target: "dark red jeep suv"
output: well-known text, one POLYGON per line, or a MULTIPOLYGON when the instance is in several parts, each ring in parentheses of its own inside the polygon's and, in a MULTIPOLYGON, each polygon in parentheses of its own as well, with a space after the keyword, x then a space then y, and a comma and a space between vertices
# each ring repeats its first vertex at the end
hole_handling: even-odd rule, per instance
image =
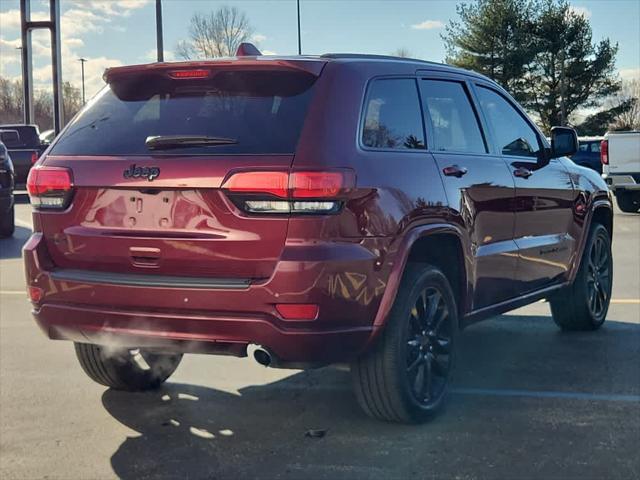
POLYGON ((24 247, 27 283, 36 321, 50 338, 72 340, 83 369, 93 380, 113 388, 138 391, 159 386, 177 367, 184 352, 254 357, 260 364, 302 369, 337 362, 351 362, 356 394, 365 412, 380 419, 408 422, 424 421, 443 404, 448 390, 459 330, 468 324, 545 298, 550 300, 554 321, 564 330, 598 329, 605 320, 612 286, 612 206, 606 185, 596 172, 578 166, 563 156, 575 153, 578 141, 572 129, 557 127, 551 131, 551 145, 505 90, 483 76, 441 64, 379 56, 333 54, 316 57, 276 57, 244 56, 209 61, 118 67, 105 71, 107 86, 82 110, 47 150, 29 176, 28 189, 34 209, 34 233, 24 247))

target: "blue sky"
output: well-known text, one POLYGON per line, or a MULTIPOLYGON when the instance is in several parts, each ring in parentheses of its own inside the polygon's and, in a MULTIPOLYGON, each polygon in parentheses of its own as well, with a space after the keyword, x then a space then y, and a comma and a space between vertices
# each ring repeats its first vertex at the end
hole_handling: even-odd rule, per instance
MULTIPOLYGON (((440 35, 448 21, 456 18, 456 0, 389 1, 373 0, 301 0, 302 36, 303 53, 350 52, 389 54, 399 48, 406 48, 414 57, 437 61, 444 60, 445 50, 440 35)), ((62 0, 63 79, 80 85, 80 57, 86 58, 87 92, 89 97, 100 88, 102 71, 109 66, 153 61, 155 56, 155 0, 62 0)), ((261 51, 295 55, 297 49, 295 0, 253 1, 163 0, 166 57, 170 59, 178 41, 187 37, 188 22, 193 13, 213 10, 222 5, 237 6, 246 12, 254 29, 254 38, 261 51)), ((617 66, 623 79, 640 77, 640 0, 575 0, 571 5, 590 19, 595 41, 608 37, 620 47, 617 66)), ((0 75, 16 78, 19 74, 19 0, 0 0, 0 75)), ((48 33, 34 33, 34 77, 37 85, 44 87, 51 78, 47 51, 48 33)), ((48 1, 32 0, 33 18, 39 19, 47 10, 48 1)))

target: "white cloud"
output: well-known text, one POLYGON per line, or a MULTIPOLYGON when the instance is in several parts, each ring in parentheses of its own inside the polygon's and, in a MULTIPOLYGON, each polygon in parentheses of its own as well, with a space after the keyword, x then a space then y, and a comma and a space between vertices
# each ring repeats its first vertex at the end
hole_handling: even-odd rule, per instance
POLYGON ((264 35, 260 34, 254 34, 251 38, 252 41, 256 43, 264 42, 268 38, 264 35))
MULTIPOLYGON (((11 9, 0 13, 0 28, 5 32, 8 30, 19 30, 21 25, 20 9, 11 9)), ((42 11, 31 11, 31 20, 49 20, 49 16, 48 12, 42 11)))
MULTIPOLYGON (((139 58, 147 62, 157 62, 157 50, 154 48, 147 51, 144 55, 139 58)), ((174 52, 164 49, 164 62, 171 62, 176 61, 176 58, 174 52)))
POLYGON ((4 12, 0 12, 0 28, 5 31, 9 29, 19 29, 21 24, 20 13, 19 9, 12 9, 4 12))
POLYGON ((420 30, 427 30, 443 28, 444 27, 444 23, 442 21, 438 20, 426 20, 420 23, 411 25, 412 30, 413 29, 420 30))
POLYGON ((84 10, 92 10, 102 15, 115 16, 129 16, 133 10, 139 9, 149 4, 151 0, 79 0, 72 0, 69 2, 84 10))
POLYGON ((592 13, 589 9, 585 7, 579 6, 570 5, 569 7, 569 11, 579 16, 582 16, 587 19, 591 17, 592 13))
POLYGON ((628 68, 626 69, 622 69, 619 71, 620 77, 624 80, 634 80, 632 79, 640 80, 640 68, 628 68))

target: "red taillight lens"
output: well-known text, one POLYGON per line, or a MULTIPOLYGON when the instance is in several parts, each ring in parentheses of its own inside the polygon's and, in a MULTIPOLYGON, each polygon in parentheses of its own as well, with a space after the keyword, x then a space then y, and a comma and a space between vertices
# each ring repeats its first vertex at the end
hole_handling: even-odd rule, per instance
POLYGON ((192 70, 177 70, 169 72, 169 77, 176 79, 184 79, 203 78, 207 78, 209 75, 209 71, 200 69, 194 69, 192 70))
POLYGON ((239 172, 230 177, 223 187, 229 191, 235 193, 259 193, 268 194, 283 198, 287 198, 288 194, 288 188, 289 176, 288 172, 266 171, 252 171, 250 172, 239 172))
POLYGON ((41 300, 43 296, 44 292, 41 288, 33 286, 29 286, 27 289, 30 301, 34 303, 39 303, 41 300))
POLYGON ((314 320, 317 318, 319 311, 318 305, 314 304, 276 304, 276 309, 279 315, 285 320, 300 320, 309 321, 314 320))
POLYGON ((36 152, 33 152, 31 156, 31 163, 32 165, 36 163, 38 160, 38 156, 36 152))
POLYGON ((338 172, 326 172, 301 171, 297 172, 291 172, 290 181, 291 196, 294 198, 335 198, 344 186, 344 177, 342 173, 338 172))
POLYGON ((355 182, 353 172, 346 171, 295 171, 290 173, 285 171, 258 171, 238 172, 232 175, 223 185, 236 205, 249 213, 293 213, 324 214, 337 212, 341 205, 341 195, 345 189, 352 187, 355 182))
POLYGON ((71 172, 69 169, 60 167, 35 167, 30 170, 27 181, 27 189, 31 203, 34 207, 41 208, 61 209, 67 206, 71 195, 73 186, 71 172))
POLYGON ((604 166, 609 164, 608 151, 608 140, 602 140, 600 146, 600 156, 601 162, 604 166))

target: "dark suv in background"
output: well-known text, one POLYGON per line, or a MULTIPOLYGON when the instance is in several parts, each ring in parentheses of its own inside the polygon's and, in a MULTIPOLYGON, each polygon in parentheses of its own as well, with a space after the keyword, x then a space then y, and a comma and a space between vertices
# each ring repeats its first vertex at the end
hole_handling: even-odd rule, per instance
POLYGON ((43 143, 40 138, 39 130, 37 125, 15 124, 4 124, 0 126, 0 140, 4 143, 10 154, 14 165, 16 184, 25 185, 29 171, 36 162, 47 147, 49 143, 43 143))
POLYGON ((14 184, 15 180, 14 170, 11 158, 5 145, 0 140, 0 238, 10 237, 14 234, 15 226, 14 184))
POLYGON ((571 160, 575 162, 578 165, 593 169, 600 174, 602 173, 602 165, 600 157, 600 148, 601 142, 605 137, 579 137, 579 146, 577 152, 571 156, 571 160))
POLYGON ((424 421, 443 404, 448 390, 459 330, 474 322, 546 298, 550 300, 554 321, 564 330, 596 330, 605 320, 612 286, 612 207, 607 187, 596 172, 577 166, 564 156, 576 153, 577 139, 573 129, 553 128, 550 144, 505 90, 483 76, 441 64, 378 56, 333 54, 316 57, 246 57, 187 63, 167 63, 111 68, 104 75, 108 85, 65 129, 29 176, 28 189, 34 209, 34 234, 24 247, 27 282, 36 321, 50 338, 74 341, 79 362, 91 379, 116 389, 141 390, 156 387, 170 376, 186 352, 251 356, 263 365, 300 368, 350 361, 358 400, 369 416, 401 422, 424 421))

